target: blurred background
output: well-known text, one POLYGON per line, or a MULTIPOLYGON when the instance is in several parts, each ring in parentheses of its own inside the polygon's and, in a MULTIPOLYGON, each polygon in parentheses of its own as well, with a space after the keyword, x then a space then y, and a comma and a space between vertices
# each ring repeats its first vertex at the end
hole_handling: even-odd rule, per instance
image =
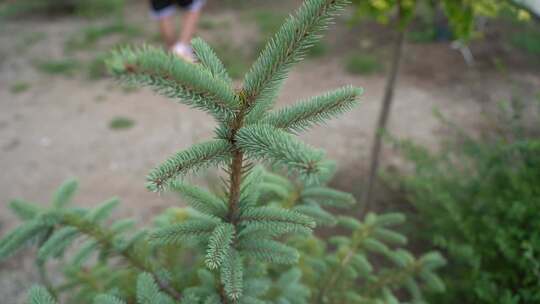
MULTIPOLYGON (((538 149, 540 93, 540 29, 538 21, 539 1, 524 1, 507 6, 505 1, 477 1, 486 4, 471 10, 461 29, 455 26, 463 16, 447 16, 435 1, 417 1, 406 29, 395 25, 394 1, 359 1, 355 2, 292 72, 279 98, 280 106, 347 84, 363 87, 365 92, 361 105, 341 118, 301 136, 309 143, 326 150, 330 158, 338 161, 338 173, 332 185, 341 190, 352 192, 362 204, 373 160, 371 151, 386 84, 390 75, 399 31, 405 30, 401 59, 390 115, 383 138, 378 175, 369 209, 379 211, 399 210, 410 213, 411 225, 403 228, 411 234, 412 247, 442 247, 451 254, 468 252, 468 237, 475 232, 497 237, 502 225, 474 225, 464 219, 492 215, 485 222, 498 222, 519 201, 512 219, 518 221, 525 231, 539 227, 527 226, 535 217, 531 214, 539 205, 540 165, 538 149), (458 216, 445 221, 451 209, 458 216), (453 247, 455 239, 465 241, 453 247), (432 203, 439 201, 441 205, 434 209, 432 203)), ((104 62, 111 50, 122 45, 162 44, 157 23, 151 19, 147 1, 0 0, 0 202, 4 205, 14 198, 46 203, 57 186, 69 177, 78 177, 81 187, 76 204, 88 206, 117 195, 123 202, 122 215, 138 218, 143 222, 177 201, 176 197, 147 192, 144 177, 149 170, 173 153, 212 135, 214 123, 206 114, 172 102, 149 91, 120 84, 107 75, 104 62)), ((267 40, 301 1, 297 0, 207 0, 196 34, 209 42, 240 87, 242 77, 267 40)), ((0 293, 3 303, 17 303, 37 276, 32 266, 31 254, 0 264, 0 293)), ((516 250, 511 255, 537 268, 536 281, 540 280, 540 240, 509 245, 516 250)), ((0 210, 0 235, 15 224, 15 218, 3 206, 0 210)), ((197 183, 215 183, 216 172, 198 177, 197 183)), ((484 257, 484 253, 473 250, 469 259, 484 257)), ((484 241, 473 237, 474 244, 484 241)), ((450 296, 444 302, 455 303, 450 296)), ((489 295, 491 286, 483 291, 489 295)))

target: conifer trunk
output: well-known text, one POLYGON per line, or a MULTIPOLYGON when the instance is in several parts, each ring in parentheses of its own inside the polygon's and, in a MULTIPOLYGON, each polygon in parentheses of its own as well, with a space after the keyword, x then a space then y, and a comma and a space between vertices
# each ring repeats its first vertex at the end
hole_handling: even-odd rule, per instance
MULTIPOLYGON (((230 168, 229 179, 230 183, 229 188, 228 213, 227 217, 229 222, 237 229, 238 213, 238 205, 240 197, 243 169, 244 153, 235 143, 234 139, 239 129, 244 125, 245 107, 245 103, 232 123, 232 126, 230 142, 234 148, 230 168)), ((219 283, 219 295, 222 304, 229 304, 229 299, 227 296, 222 282, 219 283)), ((236 304, 236 301, 232 302, 236 304)))
MULTIPOLYGON (((394 43, 392 55, 391 69, 387 79, 382 105, 379 115, 374 135, 374 140, 372 146, 370 158, 370 165, 367 182, 367 186, 365 190, 362 209, 362 214, 371 209, 373 198, 373 193, 374 187, 377 177, 378 169, 380 161, 380 156, 382 145, 382 140, 383 134, 386 128, 393 100, 396 82, 399 71, 404 45, 405 37, 405 29, 399 30, 398 28, 397 36, 394 43)), ((397 20, 398 24, 401 19, 401 12, 399 12, 397 20)))
POLYGON ((237 211, 237 206, 240 195, 241 178, 242 174, 243 158, 243 153, 238 150, 233 153, 233 159, 231 165, 230 182, 231 182, 230 186, 229 207, 229 219, 232 224, 236 226, 237 211))

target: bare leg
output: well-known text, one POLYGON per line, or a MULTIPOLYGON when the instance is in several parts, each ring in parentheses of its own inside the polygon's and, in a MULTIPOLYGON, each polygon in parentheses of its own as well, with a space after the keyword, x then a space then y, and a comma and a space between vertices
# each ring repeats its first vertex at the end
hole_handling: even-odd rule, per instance
POLYGON ((174 20, 172 15, 168 16, 165 16, 159 20, 159 25, 162 38, 167 48, 171 48, 174 45, 175 41, 175 33, 174 20))
POLYGON ((182 22, 182 27, 180 36, 178 42, 187 45, 191 44, 190 43, 197 26, 198 21, 200 16, 200 11, 198 10, 196 11, 188 11, 185 15, 182 22))

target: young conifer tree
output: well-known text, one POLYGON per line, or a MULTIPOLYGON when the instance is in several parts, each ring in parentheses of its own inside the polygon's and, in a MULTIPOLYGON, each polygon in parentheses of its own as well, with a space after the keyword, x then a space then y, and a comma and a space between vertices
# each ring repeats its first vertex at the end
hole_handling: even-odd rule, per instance
POLYGON ((298 259, 298 252, 279 241, 279 235, 295 233, 309 234, 315 226, 313 219, 301 213, 282 208, 257 205, 262 171, 253 164, 258 161, 264 161, 298 176, 308 183, 316 183, 330 171, 329 162, 325 160, 324 152, 313 148, 297 139, 294 133, 304 130, 346 111, 357 103, 362 90, 351 87, 344 87, 276 111, 271 111, 283 82, 292 66, 302 59, 309 47, 318 41, 321 31, 326 28, 336 13, 344 7, 346 0, 307 0, 295 14, 290 16, 264 49, 244 78, 242 87, 236 90, 223 65, 208 45, 199 38, 192 43, 200 64, 192 65, 160 50, 149 47, 122 50, 116 53, 109 64, 114 75, 132 83, 149 86, 159 93, 206 112, 213 116, 218 123, 215 139, 195 145, 174 155, 151 172, 148 177, 148 189, 158 192, 173 188, 183 192, 193 208, 200 212, 202 216, 157 230, 149 236, 154 245, 170 245, 193 239, 206 245, 205 265, 219 273, 220 302, 237 302, 254 303, 254 295, 246 294, 245 281, 253 270, 248 266, 252 259, 271 263, 294 264, 298 259), (225 166, 227 175, 225 200, 195 186, 185 184, 178 178, 211 166, 225 166))
MULTIPOLYGON (((272 108, 284 80, 292 67, 320 37, 320 33, 346 4, 347 0, 306 0, 295 14, 291 15, 267 45, 244 78, 241 88, 235 89, 223 65, 209 46, 202 39, 195 39, 192 44, 200 63, 193 65, 155 48, 123 49, 114 53, 108 64, 114 75, 133 84, 147 86, 174 100, 209 113, 218 123, 214 139, 193 146, 170 157, 148 174, 148 189, 158 192, 169 190, 180 192, 191 209, 172 209, 156 219, 156 228, 133 232, 134 220, 118 220, 109 225, 103 224, 119 201, 113 198, 90 210, 68 206, 77 187, 76 181, 68 181, 54 194, 51 207, 37 206, 18 199, 9 205, 24 222, 0 240, 0 260, 12 255, 30 241, 38 244, 37 262, 45 287, 32 287, 29 298, 29 304, 55 304, 62 300, 61 291, 70 291, 70 303, 120 304, 125 303, 151 304, 302 303, 363 303, 387 294, 397 285, 414 278, 415 273, 399 273, 399 277, 390 280, 392 274, 365 276, 366 281, 375 286, 371 294, 341 293, 339 286, 353 286, 358 279, 348 267, 349 263, 367 267, 360 256, 366 242, 381 252, 390 253, 382 242, 401 238, 385 228, 384 220, 367 218, 366 223, 378 236, 362 238, 364 224, 351 219, 343 221, 324 210, 325 206, 349 205, 354 201, 351 196, 324 186, 334 172, 334 164, 325 159, 324 153, 298 140, 295 135, 342 113, 357 104, 362 90, 348 86, 276 110, 272 108), (321 252, 312 258, 294 239, 309 239, 316 224, 332 225, 342 222, 354 232, 340 243, 340 252, 321 252), (223 193, 214 193, 185 182, 184 176, 214 166, 222 167, 227 174, 223 193), (86 239, 65 265, 66 282, 58 286, 46 277, 46 260, 65 256, 68 247, 81 238, 86 239), (265 198, 289 193, 292 187, 255 164, 261 160, 299 180, 302 191, 281 203, 268 202, 265 198), (320 270, 319 280, 313 285, 307 283, 315 270, 320 270), (337 286, 331 291, 320 287, 337 286), (86 266, 94 259, 93 267, 86 266), (300 267, 291 267, 300 261, 300 267)), ((395 260, 404 267, 415 261, 408 256, 395 254, 395 260)))

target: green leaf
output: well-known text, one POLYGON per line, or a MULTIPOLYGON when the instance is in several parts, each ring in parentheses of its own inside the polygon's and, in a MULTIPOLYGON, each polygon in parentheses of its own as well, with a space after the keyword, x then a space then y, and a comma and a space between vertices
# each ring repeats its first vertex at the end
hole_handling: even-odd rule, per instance
POLYGON ((92 253, 92 252, 98 248, 99 244, 96 240, 89 240, 82 244, 79 250, 75 255, 71 261, 71 265, 78 268, 82 266, 90 257, 92 253))
POLYGON ((19 219, 24 220, 30 220, 35 218, 43 209, 36 205, 25 201, 16 199, 10 202, 9 207, 17 216, 19 219))
POLYGON ((364 273, 369 273, 373 271, 373 267, 364 254, 354 254, 351 258, 351 263, 360 271, 364 273))
POLYGON ((377 253, 384 254, 388 253, 388 247, 383 243, 375 239, 371 238, 368 238, 363 241, 363 245, 369 250, 377 253))
POLYGON ((391 226, 400 224, 406 221, 404 220, 406 219, 404 215, 400 213, 384 213, 386 214, 377 215, 376 220, 377 224, 383 226, 391 226))
POLYGON ((91 210, 90 212, 85 215, 85 219, 91 222, 96 222, 94 223, 100 222, 108 218, 111 214, 113 210, 117 207, 119 203, 119 199, 115 197, 110 199, 109 199, 91 210))
POLYGON ((400 245, 405 245, 407 242, 407 238, 401 234, 398 233, 384 228, 375 228, 373 231, 373 236, 378 239, 387 243, 390 243, 400 245))
POLYGON ((430 252, 420 256, 422 257, 418 260, 428 269, 436 269, 446 265, 446 259, 438 252, 430 252))
POLYGON ((354 231, 361 228, 362 227, 362 223, 355 218, 347 216, 342 216, 338 217, 338 224, 350 230, 354 231))
POLYGON ((31 304, 57 304, 56 300, 52 297, 52 295, 48 292, 46 288, 37 285, 33 285, 29 291, 28 298, 28 303, 31 304))
POLYGON ((250 208, 243 211, 240 217, 240 221, 245 222, 268 222, 281 223, 295 225, 300 225, 312 230, 315 226, 315 222, 310 218, 304 215, 297 212, 281 208, 271 207, 258 207, 256 208, 250 208))
POLYGON ((286 77, 293 64, 301 60, 309 49, 321 38, 319 34, 331 22, 332 16, 346 5, 347 0, 307 0, 297 12, 289 17, 280 29, 268 43, 246 75, 243 84, 244 91, 243 95, 250 109, 249 120, 253 122, 258 120, 264 112, 272 106, 283 81, 286 77))
POLYGON ((114 296, 106 294, 99 294, 101 295, 97 295, 94 299, 94 304, 124 304, 126 303, 122 300, 114 296))
POLYGON ((142 273, 138 276, 137 283, 137 304, 153 304, 157 303, 160 296, 160 291, 151 274, 147 273, 142 273))
POLYGON ((243 180, 241 185, 240 194, 240 209, 245 208, 251 206, 256 206, 259 198, 261 194, 260 188, 263 180, 264 171, 263 167, 259 165, 252 168, 247 176, 243 180))
POLYGON ((205 263, 209 269, 215 269, 219 267, 222 263, 231 248, 231 244, 235 235, 235 229, 234 225, 228 223, 224 223, 217 226, 212 233, 210 237, 206 255, 205 259, 205 263))
POLYGON ((225 291, 228 297, 234 301, 240 299, 243 293, 243 266, 241 258, 239 254, 235 250, 231 249, 228 254, 225 258, 222 265, 221 270, 221 280, 224 286, 225 291))
POLYGON ((147 187, 152 191, 162 191, 167 188, 175 178, 184 176, 190 172, 195 172, 208 167, 221 164, 225 162, 229 159, 232 147, 228 141, 219 139, 203 143, 194 145, 188 149, 177 153, 171 157, 162 164, 150 172, 147 178, 148 182, 147 187))
POLYGON ((343 208, 346 207, 351 207, 355 202, 354 197, 349 193, 322 186, 316 187, 310 187, 306 188, 302 191, 301 196, 304 199, 308 199, 312 200, 316 202, 322 206, 339 207, 343 208))
POLYGON ((164 228, 158 229, 150 235, 150 242, 156 245, 168 245, 181 244, 185 240, 191 239, 200 240, 205 240, 210 237, 217 224, 216 222, 197 220, 189 220, 178 224, 174 224, 164 228))
POLYGON ((13 230, 5 236, 0 241, 0 261, 10 256, 32 239, 36 237, 42 230, 48 228, 42 221, 33 220, 28 222, 24 223, 13 230))
POLYGON ((37 254, 37 259, 38 263, 44 263, 49 257, 53 256, 57 256, 63 253, 65 250, 73 241, 78 235, 78 231, 77 228, 71 227, 64 227, 55 232, 40 248, 37 254))
POLYGON ((165 294, 161 292, 152 275, 148 273, 142 273, 138 276, 137 283, 137 304, 174 304, 175 302, 165 294))
POLYGON ((428 287, 429 288, 433 291, 440 292, 444 292, 445 290, 445 285, 444 283, 438 275, 429 270, 425 269, 425 270, 421 271, 420 275, 428 287))
POLYGON ((209 215, 219 217, 221 218, 225 216, 228 210, 226 204, 222 199, 211 193, 198 187, 190 185, 176 181, 171 184, 171 190, 177 191, 185 198, 188 205, 198 211, 209 215))
POLYGON ((240 217, 242 228, 239 234, 240 238, 248 240, 272 237, 276 237, 281 235, 290 233, 307 235, 311 234, 312 230, 315 226, 315 222, 310 218, 300 213, 281 208, 269 207, 260 207, 245 210, 240 217))
POLYGON ((64 207, 69 204, 78 188, 78 181, 74 178, 63 183, 54 194, 52 199, 53 207, 59 209, 64 207))
POLYGON ((278 167, 286 169, 291 173, 297 173, 304 180, 308 183, 318 182, 318 175, 328 169, 324 165, 324 152, 320 150, 316 150, 287 133, 268 125, 254 125, 242 128, 237 132, 236 139, 238 147, 245 151, 250 158, 268 161, 278 167))
POLYGON ((306 204, 304 205, 297 206, 292 209, 312 218, 316 223, 317 225, 321 225, 334 226, 337 222, 336 218, 330 213, 324 210, 315 204, 306 204))
POLYGON ((293 248, 275 241, 269 240, 254 240, 250 241, 244 241, 240 243, 240 248, 245 256, 254 258, 259 261, 268 263, 289 265, 298 263, 299 258, 299 254, 297 250, 293 248))
POLYGON ((348 111, 358 104, 358 98, 362 93, 362 89, 349 86, 302 101, 298 102, 291 106, 269 113, 262 121, 262 123, 271 125, 289 132, 298 132, 305 131, 313 127, 348 111))
POLYGON ((196 38, 191 41, 191 44, 196 55, 200 62, 215 78, 219 78, 226 82, 227 84, 232 85, 232 81, 223 64, 216 54, 212 49, 202 38, 196 38))
POLYGON ((185 104, 205 111, 211 114, 220 121, 224 121, 230 119, 239 107, 237 97, 232 88, 227 82, 220 77, 216 78, 207 70, 201 66, 192 64, 178 58, 174 54, 166 53, 160 49, 147 46, 139 49, 133 49, 125 48, 113 53, 107 64, 113 74, 129 82, 149 86, 158 93, 170 98, 174 98, 185 104))

